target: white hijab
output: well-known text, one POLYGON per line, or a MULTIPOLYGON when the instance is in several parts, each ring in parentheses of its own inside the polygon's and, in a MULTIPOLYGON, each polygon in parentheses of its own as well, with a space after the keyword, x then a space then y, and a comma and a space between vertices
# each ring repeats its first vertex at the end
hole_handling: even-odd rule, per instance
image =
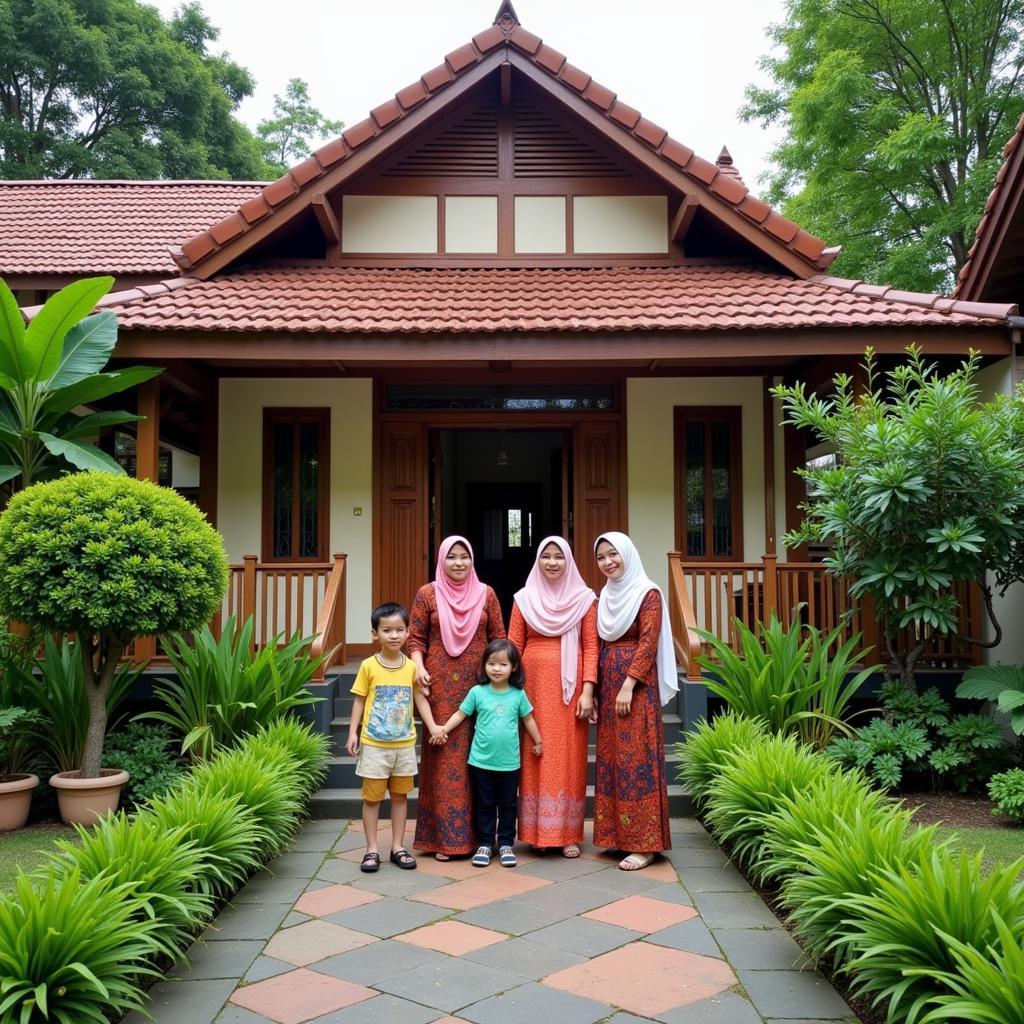
POLYGON ((612 641, 619 639, 636 619, 643 600, 650 591, 656 590, 661 598, 662 618, 657 651, 657 670, 661 705, 667 704, 678 691, 678 681, 668 605, 659 587, 646 575, 637 549, 628 536, 620 532, 605 532, 595 541, 594 550, 603 540, 612 545, 622 558, 624 572, 619 579, 607 579, 599 595, 598 612, 598 633, 603 640, 612 641))

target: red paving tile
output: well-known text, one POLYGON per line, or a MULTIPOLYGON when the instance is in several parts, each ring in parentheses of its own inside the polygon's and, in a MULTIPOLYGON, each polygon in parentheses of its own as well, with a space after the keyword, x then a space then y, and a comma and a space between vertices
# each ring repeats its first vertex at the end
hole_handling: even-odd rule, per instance
POLYGON ((336 884, 320 889, 304 893, 294 906, 295 910, 314 917, 322 917, 376 901, 382 898, 379 894, 356 889, 350 886, 336 884))
POLYGON ((460 956, 472 951, 506 940, 507 936, 502 933, 456 921, 441 921, 395 937, 399 941, 455 956, 460 956))
POLYGON ((346 928, 327 921, 313 920, 277 932, 270 940, 264 950, 265 955, 299 966, 307 966, 325 958, 352 950, 377 941, 376 937, 346 928))
POLYGON ((411 899, 441 907, 446 907, 458 910, 467 910, 503 899, 515 896, 552 884, 549 880, 518 874, 513 870, 502 868, 493 860, 491 865, 486 869, 475 868, 479 877, 470 877, 452 884, 413 895, 411 899))
POLYGON ((230 1002, 282 1024, 301 1024, 316 1017, 339 1010, 378 995, 377 991, 308 970, 298 969, 236 990, 230 998, 230 1002))
POLYGON ((691 907, 639 895, 633 895, 585 913, 581 916, 605 923, 648 934, 676 925, 697 916, 697 911, 691 907))
POLYGON ((641 942, 634 943, 597 957, 586 963, 565 969, 542 979, 542 984, 587 998, 605 1002, 641 1016, 652 1017, 678 1007, 685 1006, 713 996, 736 984, 737 980, 730 967, 723 961, 641 942))

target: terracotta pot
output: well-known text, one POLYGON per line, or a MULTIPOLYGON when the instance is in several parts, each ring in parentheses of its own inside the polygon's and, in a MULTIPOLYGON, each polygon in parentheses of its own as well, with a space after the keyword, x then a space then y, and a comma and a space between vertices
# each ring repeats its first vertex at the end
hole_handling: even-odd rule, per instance
POLYGON ((32 792, 40 782, 35 774, 15 774, 0 777, 0 833, 20 829, 25 825, 30 811, 32 792))
POLYGON ((63 821, 68 824, 94 825, 100 818, 117 809, 122 787, 129 781, 129 775, 125 770, 101 769, 101 778, 80 779, 78 770, 54 774, 49 781, 51 786, 57 790, 59 807, 63 821))

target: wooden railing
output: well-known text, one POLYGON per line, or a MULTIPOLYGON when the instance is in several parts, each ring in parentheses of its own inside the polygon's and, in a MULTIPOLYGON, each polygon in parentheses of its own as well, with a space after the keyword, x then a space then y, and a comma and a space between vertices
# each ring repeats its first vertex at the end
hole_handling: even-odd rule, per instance
POLYGON ((669 598, 670 617, 676 653, 677 664, 685 669, 688 680, 700 680, 701 670, 695 659, 701 653, 702 641, 696 632, 697 622, 685 581, 682 562, 678 553, 669 553, 669 571, 670 575, 669 598))

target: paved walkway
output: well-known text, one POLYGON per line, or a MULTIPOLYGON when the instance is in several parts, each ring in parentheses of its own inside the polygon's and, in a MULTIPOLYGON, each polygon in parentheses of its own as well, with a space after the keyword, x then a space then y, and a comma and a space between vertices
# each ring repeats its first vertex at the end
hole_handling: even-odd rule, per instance
MULTIPOLYGON (((421 855, 417 871, 403 871, 385 862, 376 875, 359 872, 363 840, 360 822, 308 821, 287 854, 251 880, 190 951, 191 966, 151 989, 151 1010, 159 1024, 361 1024, 452 1024, 461 1020, 481 1024, 638 1024, 644 1020, 670 1024, 830 1024, 855 1020, 844 1002, 818 972, 800 969, 800 950, 695 819, 672 821, 673 851, 651 868, 630 874, 617 870, 614 858, 587 845, 581 859, 533 855, 520 846, 518 868, 474 868, 465 859, 442 864, 421 855)), ((391 835, 382 828, 381 849, 388 850, 391 835)), ((142 1024, 133 1013, 125 1024, 142 1024)))

